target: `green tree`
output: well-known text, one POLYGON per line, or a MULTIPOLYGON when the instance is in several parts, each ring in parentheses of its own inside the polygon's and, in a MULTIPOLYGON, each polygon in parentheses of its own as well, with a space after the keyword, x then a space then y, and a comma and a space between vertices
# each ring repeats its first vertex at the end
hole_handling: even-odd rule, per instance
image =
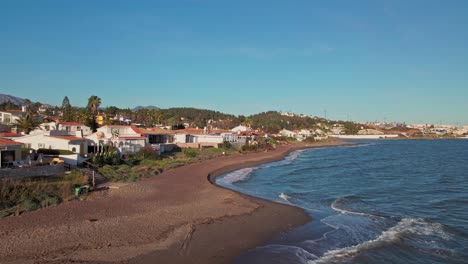
POLYGON ((98 125, 96 121, 96 117, 98 109, 101 103, 101 98, 97 96, 93 95, 89 97, 88 101, 87 108, 90 114, 86 120, 84 124, 88 126, 93 130, 91 131, 96 132, 97 131, 98 125))
POLYGON ((96 114, 98 109, 101 104, 101 98, 97 96, 93 95, 89 97, 87 107, 95 117, 96 114))
POLYGON ((67 122, 73 121, 74 120, 74 116, 73 109, 67 96, 65 96, 62 102, 62 108, 61 106, 62 116, 62 121, 67 122))
POLYGON ((21 117, 17 120, 16 119, 16 124, 20 129, 22 131, 26 134, 28 134, 33 130, 39 126, 40 122, 37 121, 33 119, 32 115, 29 114, 29 113, 25 115, 27 116, 21 117))

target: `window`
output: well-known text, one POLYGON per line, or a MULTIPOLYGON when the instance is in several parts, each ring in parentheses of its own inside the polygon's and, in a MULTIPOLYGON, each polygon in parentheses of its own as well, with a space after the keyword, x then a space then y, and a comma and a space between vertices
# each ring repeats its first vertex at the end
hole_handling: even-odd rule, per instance
POLYGON ((24 143, 24 147, 27 148, 31 148, 31 143, 24 143))
POLYGON ((4 120, 2 121, 6 124, 10 124, 11 122, 11 115, 4 115, 4 120))
POLYGON ((45 148, 45 144, 43 143, 38 143, 38 148, 45 148))
POLYGON ((76 148, 74 146, 72 149, 72 152, 76 152, 76 148))

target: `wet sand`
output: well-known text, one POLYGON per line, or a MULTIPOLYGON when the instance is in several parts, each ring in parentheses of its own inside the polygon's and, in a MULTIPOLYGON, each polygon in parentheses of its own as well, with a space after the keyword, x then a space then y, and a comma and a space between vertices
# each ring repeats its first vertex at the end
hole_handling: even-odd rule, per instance
POLYGON ((299 144, 282 146, 274 151, 224 156, 170 170, 156 176, 142 180, 119 189, 99 192, 80 202, 71 202, 21 215, 0 219, 0 263, 210 263, 231 263, 234 258, 247 250, 267 241, 281 233, 308 222, 310 218, 302 209, 245 195, 214 185, 208 181, 207 175, 216 176, 233 170, 283 159, 290 151, 305 148, 343 145, 339 142, 309 145, 299 144))

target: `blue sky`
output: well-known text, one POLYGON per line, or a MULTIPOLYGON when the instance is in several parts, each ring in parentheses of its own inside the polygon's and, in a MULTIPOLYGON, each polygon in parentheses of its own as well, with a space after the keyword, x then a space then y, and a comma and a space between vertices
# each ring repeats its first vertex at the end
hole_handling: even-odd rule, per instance
POLYGON ((132 107, 138 105, 155 105, 163 108, 175 106, 191 106, 238 114, 248 114, 271 110, 281 110, 323 116, 325 109, 329 118, 359 121, 403 121, 413 123, 437 123, 468 124, 468 1, 442 0, 307 1, 243 0, 92 1, 0 0, 0 92, 59 105, 66 94, 73 105, 84 106, 89 95, 100 95, 104 106, 132 107))

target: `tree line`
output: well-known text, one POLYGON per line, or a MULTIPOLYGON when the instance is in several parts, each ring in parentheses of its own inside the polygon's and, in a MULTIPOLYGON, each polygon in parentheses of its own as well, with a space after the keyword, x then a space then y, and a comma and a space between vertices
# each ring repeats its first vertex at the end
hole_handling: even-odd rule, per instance
MULTIPOLYGON (((52 107, 48 109, 53 114, 58 115, 61 122, 77 122, 82 123, 90 127, 94 132, 99 126, 96 118, 100 116, 104 125, 109 124, 129 124, 124 121, 127 119, 131 120, 132 124, 139 124, 145 127, 153 127, 157 125, 170 126, 173 130, 187 127, 185 126, 202 128, 207 127, 211 129, 230 129, 238 125, 243 125, 270 133, 276 133, 282 129, 294 130, 319 128, 323 129, 329 127, 334 123, 329 120, 321 118, 314 118, 307 116, 287 116, 275 111, 264 112, 248 116, 227 114, 217 111, 187 107, 178 107, 165 109, 153 108, 139 108, 134 110, 127 108, 121 108, 114 106, 101 107, 102 101, 99 96, 93 95, 88 98, 86 107, 73 106, 68 96, 65 96, 60 107, 52 107)), ((41 104, 32 102, 28 100, 28 113, 19 119, 16 125, 23 131, 28 133, 38 126, 41 120, 37 118, 37 111, 41 104)), ((343 123, 348 131, 354 133, 357 131, 357 124, 350 122, 338 122, 343 123)), ((8 102, 0 105, 0 109, 5 108, 13 109, 15 106, 8 102)))

